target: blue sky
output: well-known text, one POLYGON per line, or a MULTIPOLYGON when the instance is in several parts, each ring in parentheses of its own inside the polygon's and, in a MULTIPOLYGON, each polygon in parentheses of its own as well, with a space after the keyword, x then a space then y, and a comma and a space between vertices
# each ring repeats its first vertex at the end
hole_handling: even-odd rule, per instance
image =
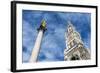
POLYGON ((22 20, 23 30, 22 28, 23 36, 23 40, 22 38, 23 43, 22 47, 23 51, 22 49, 23 55, 23 62, 28 62, 29 58, 30 58, 31 52, 33 47, 38 33, 37 29, 40 25, 42 20, 44 19, 46 21, 47 29, 44 34, 43 37, 41 46, 40 51, 38 58, 39 63, 40 62, 45 61, 63 61, 64 59, 64 54, 63 54, 65 47, 66 49, 65 38, 65 34, 67 26, 68 24, 66 23, 70 20, 73 25, 75 26, 76 30, 80 33, 82 40, 84 43, 86 48, 90 48, 91 27, 91 14, 87 13, 83 13, 69 12, 61 12, 45 11, 41 11, 27 10, 23 10, 22 15, 22 20))

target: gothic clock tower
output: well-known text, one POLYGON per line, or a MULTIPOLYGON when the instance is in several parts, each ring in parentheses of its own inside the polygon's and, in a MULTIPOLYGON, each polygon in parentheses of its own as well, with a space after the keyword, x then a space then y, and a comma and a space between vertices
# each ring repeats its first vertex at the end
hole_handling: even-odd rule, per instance
POLYGON ((85 60, 90 59, 90 54, 89 49, 85 48, 84 43, 82 42, 80 34, 76 31, 74 26, 73 26, 71 22, 68 22, 67 32, 65 34, 66 45, 66 49, 64 51, 64 58, 65 62, 67 60, 85 60))

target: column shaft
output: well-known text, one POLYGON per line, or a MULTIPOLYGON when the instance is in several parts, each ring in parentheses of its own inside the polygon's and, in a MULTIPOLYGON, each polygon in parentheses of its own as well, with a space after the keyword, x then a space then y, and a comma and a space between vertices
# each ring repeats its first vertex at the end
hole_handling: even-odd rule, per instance
POLYGON ((32 62, 36 62, 37 60, 37 59, 39 52, 40 48, 43 35, 43 30, 39 30, 37 38, 33 48, 31 56, 29 61, 32 62))

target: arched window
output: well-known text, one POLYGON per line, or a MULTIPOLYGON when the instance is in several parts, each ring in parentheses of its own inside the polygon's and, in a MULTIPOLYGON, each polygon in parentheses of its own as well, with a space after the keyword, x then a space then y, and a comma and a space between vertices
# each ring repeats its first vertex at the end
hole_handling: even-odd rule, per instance
POLYGON ((78 44, 77 43, 75 39, 73 41, 74 45, 78 44))
POLYGON ((73 55, 75 56, 72 56, 70 60, 79 60, 80 59, 78 55, 73 55))

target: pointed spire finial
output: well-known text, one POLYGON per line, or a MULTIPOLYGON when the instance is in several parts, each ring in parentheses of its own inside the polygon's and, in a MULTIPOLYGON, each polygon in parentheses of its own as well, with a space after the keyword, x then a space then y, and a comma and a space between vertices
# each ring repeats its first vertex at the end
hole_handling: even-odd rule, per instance
POLYGON ((72 24, 70 20, 69 19, 68 24, 72 24))
POLYGON ((73 26, 71 22, 72 21, 68 21, 68 27, 73 27, 73 26))

